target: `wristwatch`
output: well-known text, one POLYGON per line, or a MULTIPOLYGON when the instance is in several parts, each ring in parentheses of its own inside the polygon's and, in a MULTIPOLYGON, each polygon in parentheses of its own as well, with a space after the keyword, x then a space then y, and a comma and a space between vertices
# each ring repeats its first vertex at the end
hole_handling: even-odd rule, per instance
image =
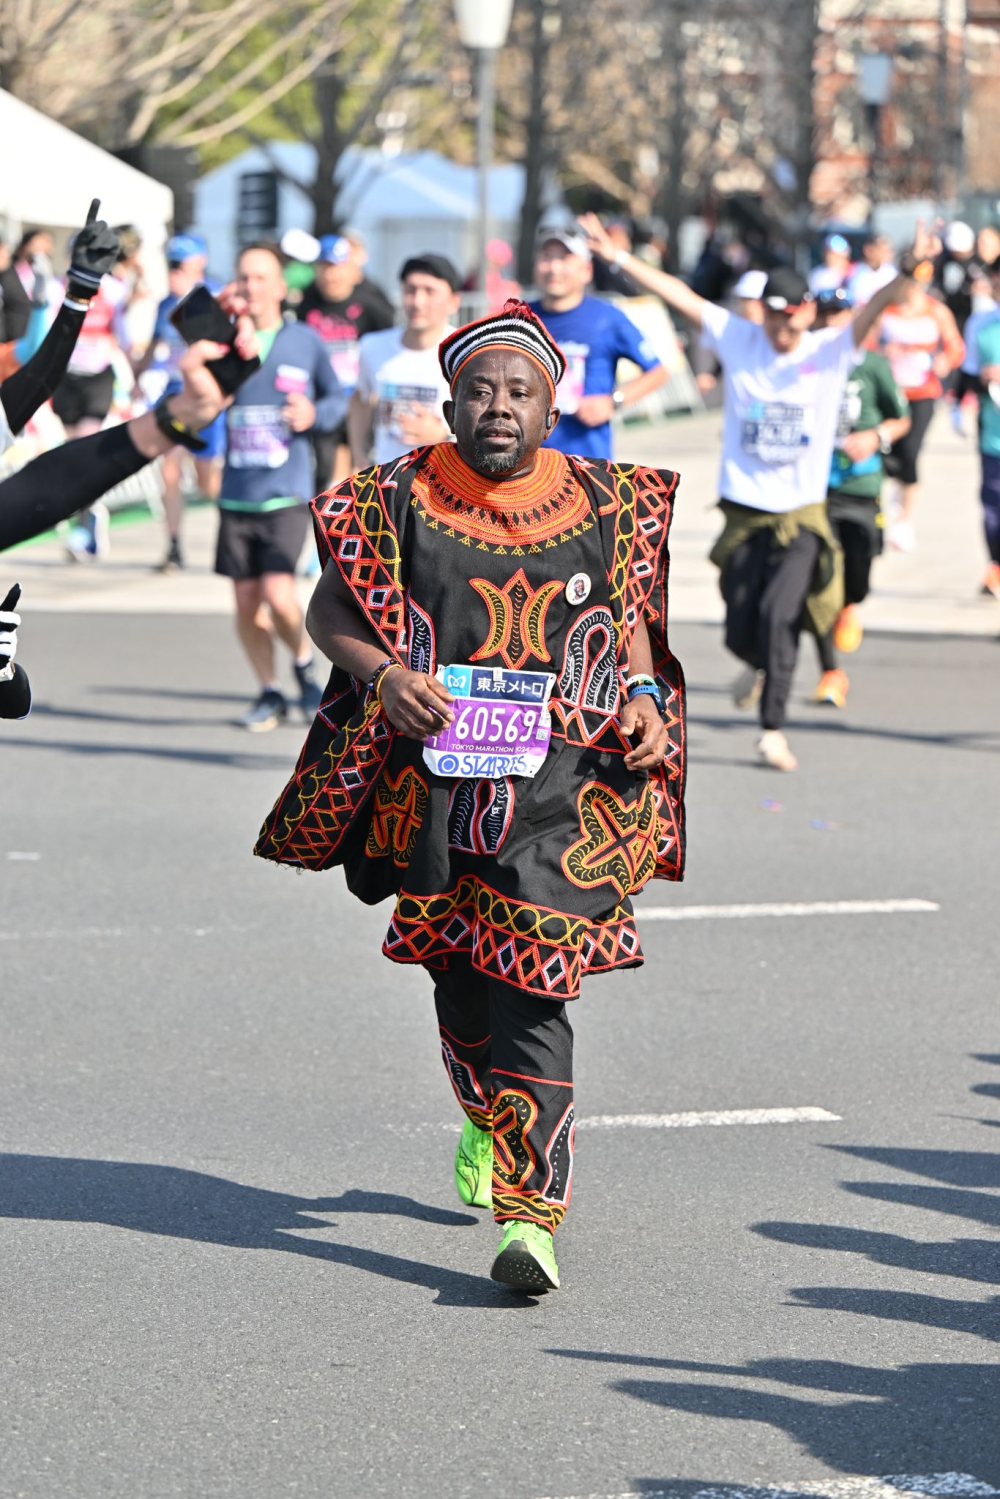
POLYGON ((183 446, 193 453, 198 454, 205 452, 209 446, 207 442, 173 416, 167 405, 168 397, 163 396, 153 409, 154 418, 159 431, 174 444, 183 446))

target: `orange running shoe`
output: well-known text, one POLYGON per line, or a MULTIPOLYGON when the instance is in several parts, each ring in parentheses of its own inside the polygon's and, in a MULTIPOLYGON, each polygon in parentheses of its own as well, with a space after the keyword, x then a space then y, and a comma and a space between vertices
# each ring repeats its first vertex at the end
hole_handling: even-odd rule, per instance
POLYGON ((839 669, 823 672, 814 694, 813 701, 818 704, 833 706, 839 709, 845 707, 849 686, 849 680, 845 672, 839 669))
POLYGON ((834 644, 836 649, 843 654, 854 653, 859 647, 863 637, 863 627, 856 605, 848 604, 840 612, 834 630, 834 644))
POLYGON ((981 594, 990 595, 1000 600, 1000 563, 991 563, 981 585, 981 594))

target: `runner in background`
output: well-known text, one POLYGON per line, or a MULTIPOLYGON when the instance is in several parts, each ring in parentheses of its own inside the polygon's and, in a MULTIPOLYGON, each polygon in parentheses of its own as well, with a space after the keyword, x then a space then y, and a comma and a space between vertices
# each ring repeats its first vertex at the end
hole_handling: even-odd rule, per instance
POLYGON ((451 435, 442 411, 449 392, 438 361, 438 345, 453 329, 450 319, 458 312, 460 280, 457 270, 446 257, 429 253, 409 258, 400 271, 405 328, 393 327, 363 337, 360 344, 358 385, 351 399, 348 426, 354 468, 388 462, 417 446, 444 441, 451 435))
POLYGON ((943 392, 943 382, 961 363, 966 349, 950 310, 926 291, 926 284, 910 278, 900 280, 898 300, 886 308, 880 326, 880 350, 889 360, 894 379, 909 401, 912 427, 895 445, 885 463, 886 473, 898 481, 899 489, 888 530, 889 543, 898 550, 911 551, 917 542, 912 518, 920 491, 918 458, 937 403, 943 392))
MULTIPOLYGON (((822 676, 813 697, 816 702, 842 708, 846 702, 850 679, 838 665, 837 652, 852 653, 859 648, 864 633, 857 606, 868 596, 872 561, 882 550, 882 519, 879 501, 885 453, 910 429, 907 401, 897 386, 885 357, 868 350, 849 372, 840 411, 830 472, 827 511, 831 527, 844 555, 844 605, 832 630, 817 639, 822 676)), ((817 300, 816 331, 842 328, 851 321, 855 304, 847 288, 821 293, 817 300)))
POLYGON ((393 326, 397 317, 397 310, 380 285, 369 278, 366 271, 369 258, 366 237, 356 228, 349 225, 340 231, 341 236, 350 244, 358 278, 357 287, 363 294, 367 304, 384 318, 386 327, 393 326))
POLYGON ((934 242, 919 223, 914 248, 901 260, 906 270, 853 315, 849 326, 815 333, 812 328, 815 312, 805 279, 786 267, 770 273, 764 291, 764 324, 761 328, 700 297, 680 279, 656 271, 614 247, 594 214, 580 220, 593 251, 618 261, 638 281, 703 330, 704 344, 723 364, 725 402, 719 496, 726 524, 710 556, 718 567, 726 611, 726 645, 749 669, 734 693, 739 704, 759 702, 762 733, 756 748, 760 762, 786 772, 798 768, 783 731, 803 618, 822 637, 833 627, 843 603, 842 559, 826 511, 826 498, 842 394, 861 347, 891 299, 902 296, 911 273, 928 268, 934 242))
MULTIPOLYGON (((541 293, 540 301, 529 304, 561 349, 568 367, 556 393, 561 419, 544 444, 569 455, 608 459, 612 458, 612 415, 661 387, 669 376, 642 333, 618 307, 585 295, 593 274, 593 262, 586 238, 577 229, 541 228, 536 240, 535 281, 541 293), (616 382, 617 364, 623 358, 639 366, 642 374, 618 388, 616 382)), ((619 250, 609 235, 606 243, 619 250)))
POLYGON ((862 245, 862 260, 853 268, 845 284, 855 306, 863 306, 879 290, 894 279, 898 272, 894 260, 894 250, 891 240, 885 235, 872 233, 867 235, 862 245))
MULTIPOLYGON (((314 330, 323 342, 343 393, 350 398, 358 384, 360 340, 367 334, 391 328, 394 320, 383 296, 363 280, 356 247, 343 235, 327 235, 320 240, 313 284, 306 288, 296 310, 299 320, 314 330)), ((314 433, 317 490, 323 491, 347 477, 351 471, 351 454, 346 419, 334 432, 314 433)))
MULTIPOLYGON (((1000 599, 1000 306, 996 306, 992 313, 985 314, 975 330, 974 358, 981 385, 979 435, 981 459, 981 495, 986 543, 990 560, 981 590, 1000 599)), ((989 273, 995 299, 1000 303, 1000 258, 990 266, 989 273)), ((972 319, 966 328, 972 333, 972 319)))
POLYGON ((822 263, 811 270, 808 277, 808 288, 814 299, 820 292, 836 289, 844 285, 852 269, 850 244, 843 235, 835 233, 827 236, 824 242, 822 263))
POLYGON ((237 722, 254 732, 273 729, 288 717, 289 703, 277 679, 274 644, 276 634, 291 653, 303 716, 311 723, 321 700, 295 579, 296 565, 310 529, 308 503, 316 488, 311 429, 333 431, 342 420, 346 404, 322 341, 308 326, 281 318, 286 287, 279 247, 260 243, 245 247, 237 262, 237 293, 244 300, 255 329, 262 366, 239 387, 227 412, 226 461, 219 500, 220 520, 215 571, 234 580, 237 634, 261 688, 257 697, 237 722))
MULTIPOLYGON (((151 342, 137 368, 137 378, 144 395, 152 406, 165 394, 175 394, 182 388, 178 365, 187 345, 171 323, 170 316, 180 299, 205 278, 208 248, 199 236, 183 233, 172 237, 167 244, 168 294, 158 306, 151 342)), ((162 460, 164 518, 167 532, 167 551, 157 570, 168 574, 184 567, 181 538, 185 501, 183 489, 184 471, 188 461, 193 461, 199 492, 206 500, 215 501, 219 496, 225 441, 225 417, 221 415, 200 435, 207 445, 203 453, 191 456, 180 446, 174 447, 162 460)), ((219 289, 211 284, 213 293, 219 289)))

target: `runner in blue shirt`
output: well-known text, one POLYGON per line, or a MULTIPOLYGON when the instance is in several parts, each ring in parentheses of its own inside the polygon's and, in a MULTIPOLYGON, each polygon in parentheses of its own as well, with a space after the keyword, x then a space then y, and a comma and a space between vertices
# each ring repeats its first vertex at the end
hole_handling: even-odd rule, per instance
POLYGON ((611 420, 614 412, 643 398, 666 382, 667 372, 635 324, 616 306, 586 295, 594 271, 586 239, 572 230, 541 228, 536 244, 535 281, 541 293, 540 301, 530 304, 561 348, 567 363, 566 373, 559 386, 556 403, 562 415, 545 445, 572 455, 610 460, 613 456, 611 420), (618 360, 629 359, 644 372, 637 378, 616 388, 618 360))

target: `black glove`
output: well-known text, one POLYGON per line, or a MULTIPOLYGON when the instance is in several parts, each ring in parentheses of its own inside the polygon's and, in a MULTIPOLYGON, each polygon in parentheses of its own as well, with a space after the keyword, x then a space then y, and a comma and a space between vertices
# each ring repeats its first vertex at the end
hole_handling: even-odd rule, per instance
POLYGON ((92 201, 86 224, 74 237, 71 249, 71 261, 67 281, 67 295, 74 300, 89 301, 98 291, 102 277, 111 270, 119 258, 121 246, 118 235, 102 220, 97 219, 100 199, 92 201))

